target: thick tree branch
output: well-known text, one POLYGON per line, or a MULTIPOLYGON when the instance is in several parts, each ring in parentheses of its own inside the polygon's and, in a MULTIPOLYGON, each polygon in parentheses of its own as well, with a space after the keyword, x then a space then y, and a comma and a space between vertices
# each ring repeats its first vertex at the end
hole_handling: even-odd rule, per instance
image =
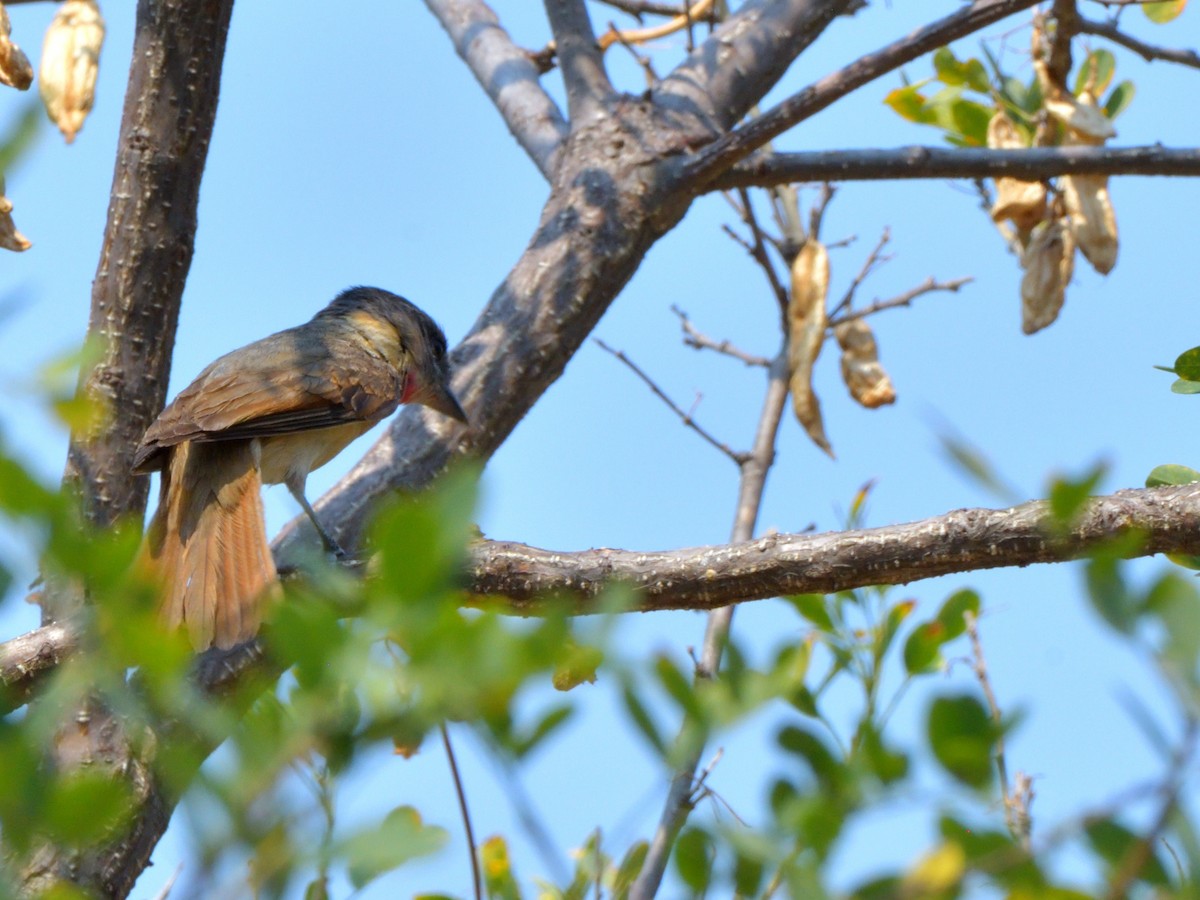
POLYGON ((545 176, 549 179, 568 127, 558 107, 540 85, 538 70, 525 52, 514 44, 489 6, 480 0, 426 0, 426 4, 449 35, 459 56, 467 65, 496 107, 512 134, 545 176))
POLYGON ((1094 21, 1081 17, 1078 21, 1078 29, 1079 33, 1104 37, 1136 53, 1148 62, 1159 60, 1171 62, 1194 68, 1200 69, 1200 55, 1195 50, 1158 47, 1144 42, 1119 30, 1115 23, 1094 21))
POLYGON ((799 54, 823 33, 833 19, 851 4, 851 0, 763 0, 745 4, 721 24, 706 41, 694 50, 652 93, 653 100, 665 109, 683 109, 706 120, 714 132, 728 131, 770 90, 799 54))
POLYGON ((1035 5, 1038 0, 977 0, 971 5, 916 31, 822 79, 790 97, 736 130, 719 138, 686 162, 686 172, 696 180, 705 184, 782 133, 865 84, 928 52, 981 29, 1010 15, 1035 5))
POLYGON ((583 0, 545 0, 545 7, 554 37, 555 46, 567 94, 569 116, 573 123, 580 124, 585 117, 599 109, 615 92, 604 69, 603 56, 595 37, 583 0))
POLYGON ((709 183, 708 190, 725 190, 800 182, 1013 177, 1032 182, 1066 174, 1198 176, 1200 172, 1200 148, 1168 148, 1157 145, 1140 147, 1072 146, 1004 150, 985 148, 960 148, 913 146, 890 149, 853 149, 812 152, 759 154, 739 163, 709 183))
MULTIPOLYGON (((963 509, 911 523, 844 532, 777 534, 727 545, 660 551, 605 549, 554 551, 511 542, 482 540, 471 547, 465 588, 471 601, 523 616, 565 606, 572 615, 597 613, 596 600, 607 586, 620 581, 635 589, 631 611, 702 610, 794 593, 825 593, 883 584, 900 584, 948 574, 964 574, 985 569, 1067 561, 1082 558, 1133 532, 1143 537, 1132 557, 1168 553, 1200 554, 1200 484, 1125 490, 1092 499, 1079 519, 1065 529, 1052 530, 1045 501, 1035 501, 1006 509, 963 509)), ((79 637, 67 627, 50 625, 0 644, 0 679, 11 692, 28 692, 53 666, 73 653, 79 637)), ((208 664, 202 679, 209 688, 235 680, 245 660, 225 658, 208 664)))
MULTIPOLYGON (((78 492, 93 525, 104 527, 123 514, 143 512, 148 480, 131 476, 133 449, 164 402, 182 292, 192 257, 199 190, 216 113, 225 44, 233 0, 140 0, 106 229, 93 290, 88 335, 101 341, 102 360, 82 377, 81 389, 115 413, 101 433, 72 436, 65 479, 78 492)), ((23 862, 21 890, 35 895, 60 882, 73 882, 89 894, 123 898, 131 890, 169 820, 169 807, 146 763, 135 755, 118 719, 92 697, 66 717, 52 745, 50 765, 67 771, 84 767, 124 781, 138 800, 139 817, 130 832, 110 846, 78 850, 44 844, 23 862)), ((44 618, 63 618, 81 598, 52 584, 45 590, 44 618)), ((48 660, 57 652, 44 643, 36 649, 48 660)))
POLYGON ((470 586, 479 599, 500 597, 505 608, 535 614, 549 595, 569 604, 574 613, 588 613, 604 587, 617 580, 635 588, 634 610, 705 609, 783 594, 832 592, 879 584, 901 584, 932 577, 995 568, 1078 559, 1133 531, 1143 536, 1135 556, 1169 552, 1200 553, 1200 484, 1177 487, 1126 490, 1092 500, 1078 521, 1057 535, 1052 530, 1045 501, 1035 501, 1008 509, 966 509, 907 524, 854 531, 813 534, 776 534, 732 545, 649 552, 602 549, 574 552, 547 551, 516 544, 489 542, 474 548, 470 586))

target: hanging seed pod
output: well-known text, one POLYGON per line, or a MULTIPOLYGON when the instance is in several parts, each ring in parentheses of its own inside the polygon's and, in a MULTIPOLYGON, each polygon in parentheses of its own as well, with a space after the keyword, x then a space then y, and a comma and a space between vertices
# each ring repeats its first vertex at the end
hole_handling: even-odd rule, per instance
POLYGON ((1050 325, 1057 317, 1065 299, 1065 291, 1072 275, 1075 248, 1073 236, 1064 218, 1056 218, 1040 223, 1033 231, 1029 243, 1022 256, 1022 265, 1025 271, 1021 284, 1022 310, 1022 329, 1025 334, 1032 334, 1050 325))
POLYGON ((854 399, 866 408, 875 408, 895 402, 896 394, 890 378, 879 362, 877 342, 869 325, 864 318, 860 317, 843 322, 835 327, 834 332, 842 351, 841 368, 843 379, 854 399))
POLYGON ((1115 137, 1117 133, 1111 121, 1098 106, 1090 92, 1085 91, 1077 98, 1067 91, 1057 88, 1047 93, 1044 103, 1046 110, 1068 129, 1068 137, 1085 144, 1101 144, 1110 138, 1115 137))
POLYGON ((11 39, 11 26, 8 13, 0 3, 0 83, 22 90, 29 89, 33 78, 33 69, 25 54, 11 39))
POLYGON ((1115 265, 1118 251, 1118 236, 1115 214, 1107 187, 1108 177, 1100 175, 1072 175, 1062 177, 1059 182, 1063 195, 1070 230, 1076 244, 1097 272, 1107 275, 1115 265))
POLYGON ((13 204, 5 195, 5 187, 3 178, 0 178, 0 248, 18 252, 29 249, 31 242, 23 235, 17 231, 11 215, 13 204))
MULTIPOLYGON (((997 196, 990 212, 993 221, 998 223, 1006 219, 1010 220, 1019 231, 1027 233, 1045 217, 1047 191, 1043 182, 1032 182, 1006 177, 995 179, 997 196)), ((1006 149, 1018 149, 1027 146, 1012 121, 1003 111, 997 111, 989 122, 987 133, 987 144, 989 148, 1006 149)))
POLYGON ((809 436, 818 446, 832 457, 833 453, 825 433, 819 403, 812 386, 813 369, 824 341, 827 322, 826 300, 830 274, 827 249, 815 239, 809 239, 793 261, 791 272, 791 296, 788 309, 789 327, 788 347, 790 386, 795 414, 809 436))
POLYGON ((93 106, 99 56, 105 33, 104 23, 95 0, 64 0, 46 32, 39 72, 40 91, 49 116, 59 128, 68 144, 72 142, 93 106))

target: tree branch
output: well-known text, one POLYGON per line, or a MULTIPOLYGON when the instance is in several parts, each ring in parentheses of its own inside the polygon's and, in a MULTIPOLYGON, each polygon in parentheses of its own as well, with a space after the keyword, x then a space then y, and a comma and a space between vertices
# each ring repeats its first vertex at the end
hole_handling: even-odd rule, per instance
POLYGON ((512 134, 548 180, 569 128, 557 106, 540 85, 538 70, 525 52, 514 44, 489 6, 480 0, 426 0, 426 4, 449 35, 459 56, 465 62, 496 107, 512 134))
POLYGON ((1066 174, 1200 176, 1200 148, 1167 148, 1155 145, 1138 147, 1072 146, 1016 149, 960 148, 913 146, 891 149, 855 149, 755 155, 728 170, 705 185, 708 191, 767 186, 797 182, 1013 177, 1032 182, 1066 174))
POLYGON ((1101 22, 1082 18, 1078 19, 1078 33, 1103 37, 1136 53, 1149 63, 1158 60, 1171 62, 1194 68, 1200 69, 1200 55, 1195 50, 1166 48, 1160 47, 1146 43, 1119 30, 1114 22, 1101 22))
POLYGON ((615 94, 604 68, 603 58, 590 22, 583 0, 545 0, 545 7, 554 37, 555 45, 567 94, 569 116, 574 123, 579 123, 615 94))
POLYGON ((853 0, 764 0, 746 4, 724 21, 705 42, 695 49, 652 93, 653 100, 665 109, 684 109, 707 120, 714 132, 728 131, 775 84, 799 54, 804 51, 853 0))
MULTIPOLYGON (((192 258, 199 190, 215 118, 232 0, 140 0, 106 228, 93 293, 88 335, 101 341, 102 361, 81 376, 81 390, 115 413, 101 433, 72 436, 64 480, 83 498, 88 518, 99 528, 110 524, 120 515, 144 510, 149 480, 131 476, 133 449, 164 402, 182 293, 192 258)), ((66 771, 86 767, 124 781, 138 801, 138 818, 130 832, 109 846, 80 849, 42 845, 23 863, 21 890, 33 896, 60 882, 72 882, 87 893, 121 898, 130 891, 167 824, 170 807, 145 761, 137 757, 118 719, 93 697, 64 717, 46 763, 66 771)), ((49 585, 43 617, 63 618, 82 597, 49 585)), ((45 661, 57 659, 53 643, 42 643, 35 648, 45 661)))
POLYGON ((914 32, 873 53, 867 54, 844 68, 821 79, 734 131, 722 136, 686 162, 686 174, 701 184, 705 184, 788 129, 818 112, 852 91, 914 59, 1035 4, 1038 0, 977 0, 971 5, 914 32))
POLYGON ((633 610, 706 609, 785 594, 825 593, 883 584, 901 584, 942 575, 1078 559, 1133 531, 1144 537, 1135 557, 1169 552, 1200 553, 1200 485, 1126 490, 1091 500, 1079 521, 1055 536, 1044 500, 1006 509, 966 509, 907 524, 825 534, 777 534, 731 545, 651 552, 600 549, 576 552, 548 551, 506 542, 487 542, 473 548, 470 585, 476 600, 500 599, 507 610, 535 615, 546 603, 567 603, 575 614, 595 612, 594 601, 611 582, 625 582, 636 590, 633 610))
MULTIPOLYGON (((1200 484, 1125 490, 1091 499, 1079 519, 1058 533, 1051 530, 1046 501, 1034 501, 1006 509, 960 509, 912 523, 841 532, 777 534, 726 545, 655 551, 596 549, 581 551, 544 550, 519 543, 483 540, 470 547, 465 589, 469 603, 527 616, 565 607, 568 614, 583 615, 599 612, 596 601, 607 586, 619 581, 635 589, 630 611, 701 610, 795 593, 826 593, 884 584, 904 584, 937 576, 1038 563, 1058 563, 1082 558, 1133 532, 1143 538, 1131 557, 1168 553, 1200 554, 1200 484)), ((10 692, 29 692, 52 668, 75 652, 79 636, 70 628, 56 623, 0 644, 0 679, 10 692)), ((198 676, 209 691, 228 692, 246 667, 261 663, 261 650, 254 643, 226 654, 205 656, 198 676)))

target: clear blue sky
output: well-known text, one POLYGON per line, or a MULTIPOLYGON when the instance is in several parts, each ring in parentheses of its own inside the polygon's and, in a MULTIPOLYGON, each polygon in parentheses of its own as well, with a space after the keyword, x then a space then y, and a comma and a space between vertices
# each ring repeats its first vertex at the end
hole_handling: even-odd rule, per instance
MULTIPOLYGON (((1121 233, 1120 261, 1106 280, 1080 262, 1060 321, 1034 338, 1019 332, 1019 270, 965 184, 938 182, 844 185, 826 216, 825 238, 859 238, 832 253, 833 293, 840 295, 885 226, 892 227, 894 260, 864 286, 859 299, 892 296, 931 276, 976 278, 961 294, 932 296, 874 320, 882 354, 900 395, 896 406, 872 413, 849 402, 828 349, 816 379, 836 463, 812 446, 792 420, 785 422, 759 529, 835 528, 859 485, 875 478, 868 523, 888 524, 996 501, 946 463, 935 434, 942 421, 982 448, 1026 498, 1040 496, 1053 472, 1080 473, 1101 459, 1111 467, 1103 489, 1134 486, 1159 462, 1200 465, 1194 425, 1200 399, 1170 395, 1169 377, 1152 369, 1200 340, 1194 317, 1196 181, 1123 177, 1111 185, 1121 233)), ((362 3, 343 5, 241 3, 234 12, 217 123, 201 198, 199 233, 178 336, 173 392, 218 354, 306 319, 346 285, 375 284, 405 294, 436 316, 453 342, 463 335, 529 239, 547 190, 437 26, 419 4, 362 3)), ((723 542, 730 529, 736 485, 735 467, 685 429, 615 360, 589 343, 496 456, 486 471, 479 522, 487 535, 561 549, 606 546, 649 549, 723 542)), ((1026 713, 1009 751, 1010 765, 1036 775, 1035 827, 1042 831, 1161 768, 1120 703, 1127 693, 1164 703, 1144 663, 1110 640, 1088 609, 1075 565, 949 577, 900 589, 927 616, 958 586, 975 586, 985 597, 983 631, 995 688, 1005 709, 1026 713)), ((14 305, 0 326, 0 427, 47 480, 60 475, 67 437, 29 397, 30 373, 82 340, 105 216, 133 29, 133 4, 107 3, 108 31, 94 113, 70 148, 47 123, 35 150, 7 179, 17 223, 35 247, 2 257, 0 300, 14 305)), ((636 360, 704 424, 733 447, 748 447, 762 397, 762 373, 682 346, 671 304, 685 308, 701 330, 767 356, 778 348, 777 316, 759 273, 718 227, 732 217, 719 196, 697 202, 680 228, 657 246, 595 333, 636 360)), ((611 685, 579 689, 582 715, 527 766, 522 778, 564 852, 600 825, 611 849, 648 835, 665 794, 666 776, 636 735, 618 728, 611 685)), ((346 786, 340 802, 347 825, 411 802, 456 836, 441 858, 403 868, 364 893, 380 898, 439 888, 466 896, 469 883, 445 760, 432 741, 414 761, 382 757, 346 786)), ((1200 145, 1195 72, 1143 62, 1121 51, 1117 77, 1136 80, 1139 96, 1118 124, 1118 144, 1200 145)), ((903 122, 880 104, 895 75, 822 113, 778 143, 789 150, 936 143, 938 135, 903 122)), ((875 4, 856 20, 842 20, 797 64, 777 97, 961 4, 875 4)), ((744 819, 758 819, 769 772, 782 764, 768 749, 785 711, 771 708, 747 729, 716 741, 726 752, 709 782, 744 819)), ((933 840, 926 815, 898 805, 854 829, 839 851, 838 872, 850 882, 875 868, 911 859, 933 840)), ((477 834, 503 833, 518 843, 516 862, 524 879, 550 874, 521 838, 502 787, 461 726, 457 729, 477 834)), ((636 616, 618 632, 627 656, 662 650, 681 658, 704 630, 700 614, 636 616)), ((793 613, 775 601, 745 605, 734 618, 736 636, 760 654, 802 633, 793 613)), ((540 10, 525 1, 494 4, 520 43, 539 48, 547 38, 540 10)), ((175 826, 135 894, 152 897, 185 853, 186 833, 175 826)), ((28 4, 11 10, 15 39, 36 59, 52 4, 28 4)), ((1155 30, 1128 16, 1141 34, 1178 47, 1200 45, 1200 13, 1191 8, 1174 27, 1155 30)), ((914 691, 896 716, 896 738, 908 745, 923 718, 927 695, 914 691)), ((12 597, 0 613, 0 635, 13 635, 36 625, 36 613, 12 597)), ((357 457, 354 447, 309 480, 313 498, 334 482, 357 457)), ((276 487, 265 500, 272 532, 297 512, 287 492, 276 487)), ((613 70, 631 91, 642 88, 639 72, 617 51, 613 70)), ((11 535, 0 535, 5 562, 32 576, 11 535)), ((0 127, 14 118, 27 96, 0 93, 0 127)), ((971 676, 959 665, 933 689, 968 689, 971 676)), ((662 42, 660 72, 667 71, 683 41, 662 42)), ((1008 38, 1019 52, 1029 45, 1022 26, 1008 38)), ((924 804, 944 783, 930 770, 924 804)), ((1165 563, 1133 566, 1145 578, 1165 563)))

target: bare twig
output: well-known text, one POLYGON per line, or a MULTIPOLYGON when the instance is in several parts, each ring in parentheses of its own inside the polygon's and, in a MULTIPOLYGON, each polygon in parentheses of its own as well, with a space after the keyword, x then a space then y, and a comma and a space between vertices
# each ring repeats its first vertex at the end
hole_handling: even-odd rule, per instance
POLYGON ((654 26, 639 29, 619 30, 614 25, 610 25, 610 30, 599 37, 598 44, 601 50, 605 50, 614 43, 631 44, 641 44, 660 38, 684 29, 690 29, 694 21, 709 15, 715 0, 697 0, 694 6, 689 5, 677 16, 664 23, 654 26))
POLYGON ((687 314, 676 305, 672 305, 671 310, 679 317, 684 336, 684 343, 688 346, 698 349, 710 349, 721 354, 726 355, 744 362, 748 366, 769 367, 771 361, 763 357, 752 355, 740 349, 727 340, 718 341, 700 332, 691 322, 687 314))
MULTIPOLYGON (((1006 825, 1013 836, 1027 852, 1030 848, 1031 820, 1029 808, 1021 805, 1031 799, 1031 790, 1014 792, 1008 776, 1005 744, 1002 729, 1003 717, 989 678, 983 649, 979 634, 976 616, 968 611, 964 617, 971 648, 971 666, 980 684, 996 729, 995 750, 995 761, 1000 782, 1006 825)), ((1028 783, 1027 779, 1021 782, 1023 787, 1028 783)))
POLYGON ((599 0, 607 5, 640 19, 645 15, 652 15, 668 17, 674 17, 686 15, 686 4, 672 4, 652 2, 652 0, 599 0))
POLYGON ((439 730, 447 757, 464 826, 470 859, 475 900, 483 900, 483 891, 478 852, 466 799, 464 788, 447 728, 444 723, 439 722, 439 730))
MULTIPOLYGON (((785 348, 773 362, 753 449, 742 469, 732 531, 733 541, 748 540, 754 532, 768 471, 774 460, 776 437, 788 394, 787 356, 785 348)), ((657 892, 675 839, 692 808, 695 773, 703 751, 702 741, 675 771, 664 807, 641 870, 630 891, 630 900, 651 900, 657 892)), ((715 678, 730 630, 734 609, 731 605, 714 609, 709 615, 701 653, 696 666, 696 679, 715 678)))
POLYGON ((816 82, 744 125, 720 137, 693 157, 687 164, 687 177, 701 184, 707 184, 744 158, 790 128, 813 115, 854 90, 914 59, 1035 4, 1038 0, 977 0, 972 4, 918 30, 816 82))
POLYGON ((490 98, 511 132, 542 173, 548 178, 553 171, 559 151, 569 128, 558 107, 538 82, 539 69, 523 50, 515 45, 488 4, 480 0, 426 0, 426 4, 450 37, 457 52, 490 98))
POLYGON ((1190 67, 1200 69, 1200 55, 1194 49, 1181 49, 1160 47, 1146 43, 1122 31, 1112 22, 1102 22, 1080 18, 1079 23, 1079 33, 1103 37, 1136 53, 1149 63, 1158 60, 1171 62, 1190 67))
POLYGON ((626 40, 623 32, 617 31, 614 24, 610 22, 610 33, 615 34, 620 45, 626 49, 643 71, 646 79, 647 90, 651 89, 659 80, 658 76, 653 67, 653 63, 649 57, 640 53, 634 44, 626 40))
POLYGON ((887 256, 882 256, 882 251, 890 240, 890 229, 885 227, 877 244, 868 255, 857 275, 853 279, 841 301, 829 312, 829 316, 832 320, 841 312, 850 308, 857 290, 870 274, 879 266, 889 261, 893 257, 887 256))
POLYGON ((709 183, 708 190, 727 190, 741 187, 770 186, 792 182, 978 178, 1013 177, 1034 182, 1064 174, 1144 175, 1200 177, 1200 148, 1167 148, 1155 145, 1139 147, 1072 146, 1017 149, 953 148, 916 146, 878 150, 848 149, 816 152, 762 154, 740 163, 709 183))
POLYGON ((972 282, 973 277, 965 277, 942 282, 930 277, 919 285, 894 297, 884 300, 877 300, 864 308, 848 310, 835 318, 831 317, 828 326, 832 328, 852 319, 870 316, 885 310, 908 306, 919 297, 932 292, 957 292, 964 286, 972 282))
POLYGON ((632 370, 676 415, 684 425, 692 429, 709 444, 727 456, 741 467, 746 461, 746 454, 734 450, 719 440, 697 423, 691 415, 680 407, 639 367, 623 352, 614 349, 598 338, 593 338, 594 342, 602 349, 614 356, 632 370))

